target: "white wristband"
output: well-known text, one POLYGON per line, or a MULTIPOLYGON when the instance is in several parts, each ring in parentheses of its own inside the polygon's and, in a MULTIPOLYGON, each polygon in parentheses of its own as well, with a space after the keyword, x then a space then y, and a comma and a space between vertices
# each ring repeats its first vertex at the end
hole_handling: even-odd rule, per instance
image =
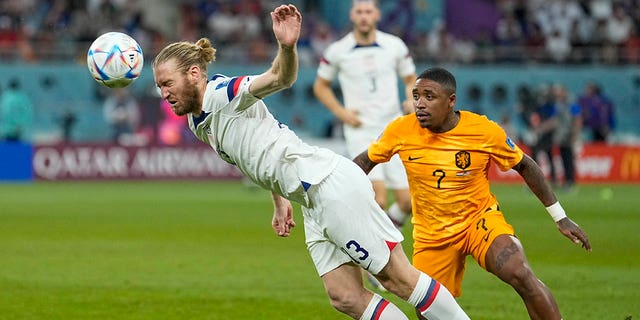
POLYGON ((550 206, 546 207, 546 209, 554 221, 557 222, 566 217, 568 217, 567 216, 564 210, 558 201, 556 202, 550 206))

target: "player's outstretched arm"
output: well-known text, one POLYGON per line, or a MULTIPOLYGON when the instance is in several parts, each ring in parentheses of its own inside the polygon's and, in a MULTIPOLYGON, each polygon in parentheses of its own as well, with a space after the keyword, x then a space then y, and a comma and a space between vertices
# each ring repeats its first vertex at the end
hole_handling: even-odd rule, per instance
POLYGON ((576 244, 581 244, 587 251, 591 252, 591 246, 586 234, 577 224, 567 217, 551 188, 547 182, 539 166, 528 155, 524 155, 523 159, 517 165, 513 167, 523 178, 532 191, 547 209, 556 223, 560 232, 576 244))
POLYGON ((293 218, 293 209, 290 201, 277 194, 272 193, 272 197, 274 205, 274 212, 272 222, 272 226, 277 235, 282 237, 286 237, 290 235, 291 229, 296 226, 295 222, 293 218))
POLYGON ((259 76, 252 82, 249 90, 255 96, 259 98, 263 98, 278 91, 289 87, 293 85, 297 78, 298 68, 298 58, 296 45, 300 34, 302 16, 294 5, 281 5, 274 10, 271 14, 274 34, 278 43, 278 52, 269 70, 259 76))

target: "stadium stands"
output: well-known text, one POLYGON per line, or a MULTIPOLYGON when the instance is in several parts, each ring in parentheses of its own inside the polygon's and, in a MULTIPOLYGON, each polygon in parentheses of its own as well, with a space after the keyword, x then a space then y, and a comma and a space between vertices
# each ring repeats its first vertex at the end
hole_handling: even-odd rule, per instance
MULTIPOLYGON (((436 64, 446 64, 459 78, 459 107, 483 112, 498 121, 505 113, 513 118, 517 91, 522 86, 533 88, 554 82, 562 82, 574 96, 579 96, 586 81, 596 80, 615 104, 617 125, 616 141, 635 141, 640 134, 637 124, 640 119, 640 36, 640 0, 600 1, 443 0, 429 2, 427 7, 422 1, 381 1, 384 17, 380 24, 381 29, 398 34, 407 41, 420 69, 436 64), (413 6, 413 10, 397 10, 401 6, 413 6)), ((202 36, 211 37, 215 45, 221 46, 213 72, 230 74, 251 73, 262 69, 275 51, 265 18, 276 2, 264 0, 132 1, 34 1, 2 1, 0 9, 0 89, 14 75, 20 78, 36 104, 36 140, 43 142, 59 139, 62 135, 61 118, 70 113, 77 115, 72 140, 84 142, 105 141, 109 131, 102 118, 101 103, 107 92, 91 80, 84 66, 84 56, 91 41, 103 31, 118 29, 133 35, 142 45, 148 61, 167 42, 179 39, 194 40, 202 36), (224 35, 216 23, 220 18, 230 23, 224 35)), ((268 99, 279 100, 270 104, 280 119, 305 136, 325 137, 335 133, 332 116, 309 93, 319 55, 329 42, 349 30, 349 1, 334 0, 318 1, 298 0, 292 2, 300 7, 305 16, 304 35, 300 42, 301 68, 299 79, 294 88, 268 99)), ((154 100, 152 77, 147 64, 143 77, 130 88, 143 100, 154 100)))

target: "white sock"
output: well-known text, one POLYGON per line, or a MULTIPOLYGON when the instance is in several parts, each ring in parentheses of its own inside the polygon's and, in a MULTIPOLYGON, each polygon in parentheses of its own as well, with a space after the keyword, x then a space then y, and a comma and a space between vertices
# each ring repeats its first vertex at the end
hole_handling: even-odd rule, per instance
POLYGON ((360 318, 360 320, 409 320, 409 318, 396 306, 387 300, 383 299, 380 295, 374 293, 373 297, 369 303, 363 314, 360 318))
POLYGON ((438 282, 422 272, 413 292, 407 301, 411 304, 414 305, 420 314, 430 320, 466 320, 470 319, 462 309, 448 290, 438 282))
POLYGON ((390 218, 394 224, 395 225, 399 228, 403 226, 409 214, 402 211, 397 203, 398 202, 396 202, 391 205, 387 211, 387 213, 390 218))

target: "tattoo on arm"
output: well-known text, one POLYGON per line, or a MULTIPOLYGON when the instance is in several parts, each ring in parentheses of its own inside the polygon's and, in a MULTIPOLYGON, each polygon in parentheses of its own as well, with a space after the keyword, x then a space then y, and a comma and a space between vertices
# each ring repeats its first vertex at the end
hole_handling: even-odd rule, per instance
POLYGON ((354 164, 355 163, 367 174, 378 164, 374 162, 369 159, 367 150, 366 150, 360 154, 353 159, 354 164))
POLYGON ((543 173, 540 168, 533 159, 526 155, 525 155, 519 164, 513 167, 523 178, 530 189, 543 204, 543 205, 548 206, 556 202, 557 200, 543 173))

